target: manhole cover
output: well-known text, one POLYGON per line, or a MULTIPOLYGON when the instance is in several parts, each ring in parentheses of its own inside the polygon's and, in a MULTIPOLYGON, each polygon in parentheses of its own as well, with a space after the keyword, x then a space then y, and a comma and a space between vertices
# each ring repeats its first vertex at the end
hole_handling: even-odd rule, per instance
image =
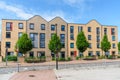
POLYGON ((35 77, 35 75, 29 75, 29 77, 35 77))

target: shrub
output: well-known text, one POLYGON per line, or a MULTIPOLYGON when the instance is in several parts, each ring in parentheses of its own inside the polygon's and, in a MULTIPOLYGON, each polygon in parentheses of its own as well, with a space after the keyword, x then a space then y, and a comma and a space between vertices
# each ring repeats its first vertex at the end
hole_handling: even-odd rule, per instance
POLYGON ((33 57, 29 57, 25 58, 25 61, 28 63, 32 63, 45 62, 46 61, 46 57, 44 56, 40 57, 36 57, 38 58, 33 57))
POLYGON ((120 58, 120 55, 118 55, 117 58, 120 58))
MULTIPOLYGON (((17 61, 17 56, 7 56, 7 60, 8 61, 17 61)), ((4 60, 5 62, 6 58, 3 58, 3 62, 4 60)))
POLYGON ((96 58, 92 56, 87 56, 83 59, 86 60, 96 60, 96 58))
POLYGON ((110 55, 106 58, 109 59, 113 59, 113 57, 114 56, 110 55))
POLYGON ((115 55, 110 55, 109 57, 108 55, 108 59, 115 59, 119 57, 115 55))
POLYGON ((105 56, 103 55, 101 56, 99 56, 98 59, 105 59, 105 56))
POLYGON ((68 56, 67 61, 71 61, 72 60, 70 56, 69 58, 68 56))
POLYGON ((66 61, 66 59, 64 58, 60 58, 57 60, 62 61, 66 61))
POLYGON ((52 57, 52 60, 55 61, 56 60, 55 57, 52 57))
POLYGON ((76 60, 79 60, 79 57, 77 55, 76 60))

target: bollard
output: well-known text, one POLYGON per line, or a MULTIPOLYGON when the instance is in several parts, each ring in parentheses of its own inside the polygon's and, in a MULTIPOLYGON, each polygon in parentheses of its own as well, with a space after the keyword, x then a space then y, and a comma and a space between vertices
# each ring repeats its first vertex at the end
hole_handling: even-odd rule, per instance
POLYGON ((18 73, 19 71, 20 63, 18 63, 18 73))

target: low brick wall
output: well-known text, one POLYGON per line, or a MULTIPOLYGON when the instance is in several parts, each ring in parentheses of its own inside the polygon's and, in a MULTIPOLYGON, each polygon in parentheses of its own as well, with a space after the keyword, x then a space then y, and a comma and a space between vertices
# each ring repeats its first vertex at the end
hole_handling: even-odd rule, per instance
POLYGON ((22 57, 18 57, 18 62, 22 63, 26 62, 25 61, 24 62, 25 58, 23 55, 22 57))
POLYGON ((2 56, 0 56, 0 62, 2 62, 2 56))

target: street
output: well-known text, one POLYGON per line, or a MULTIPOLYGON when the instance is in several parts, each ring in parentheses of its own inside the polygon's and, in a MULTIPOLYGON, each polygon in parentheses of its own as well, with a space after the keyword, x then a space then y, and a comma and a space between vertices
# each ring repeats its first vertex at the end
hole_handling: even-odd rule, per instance
MULTIPOLYGON (((82 69, 86 69, 97 68, 95 67, 100 68, 115 67, 120 67, 120 61, 114 61, 112 62, 97 62, 87 63, 83 63, 69 64, 71 63, 67 64, 59 64, 59 69, 64 69, 73 68, 76 69, 74 68, 78 69, 76 68, 82 69)), ((55 69, 55 65, 51 64, 52 65, 34 65, 34 64, 30 66, 21 66, 20 64, 19 69, 20 72, 23 71, 40 70, 44 70, 55 69)), ((15 66, 11 67, 13 66, 9 67, 1 67, 0 70, 0 74, 5 74, 9 73, 18 72, 18 65, 15 66)))

